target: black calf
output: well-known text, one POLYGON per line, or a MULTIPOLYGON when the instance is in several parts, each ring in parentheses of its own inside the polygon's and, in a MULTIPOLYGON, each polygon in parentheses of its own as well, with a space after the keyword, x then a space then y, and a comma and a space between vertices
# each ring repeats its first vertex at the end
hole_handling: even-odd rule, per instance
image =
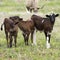
POLYGON ((47 41, 47 48, 50 48, 50 42, 51 32, 52 32, 55 21, 55 18, 60 15, 58 14, 55 15, 54 13, 50 15, 46 15, 47 18, 44 18, 36 15, 32 15, 31 19, 32 19, 37 30, 42 31, 44 31, 47 41))

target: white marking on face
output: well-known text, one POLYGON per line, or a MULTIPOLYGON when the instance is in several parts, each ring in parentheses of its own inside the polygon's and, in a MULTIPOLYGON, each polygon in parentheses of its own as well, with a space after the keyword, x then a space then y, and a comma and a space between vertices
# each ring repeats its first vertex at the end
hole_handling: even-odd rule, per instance
POLYGON ((33 35, 33 42, 36 46, 36 28, 33 35))
POLYGON ((50 43, 48 41, 49 41, 49 37, 47 36, 47 45, 46 43, 47 48, 50 48, 50 43))

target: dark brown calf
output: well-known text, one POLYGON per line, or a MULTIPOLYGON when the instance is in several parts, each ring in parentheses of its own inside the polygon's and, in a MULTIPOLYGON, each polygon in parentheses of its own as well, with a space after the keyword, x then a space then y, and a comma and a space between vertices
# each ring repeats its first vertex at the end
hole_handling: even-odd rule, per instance
POLYGON ((22 19, 20 20, 15 24, 18 24, 18 26, 20 29, 22 31, 25 43, 25 45, 28 45, 28 41, 30 33, 31 33, 31 40, 33 44, 33 37, 34 29, 34 25, 33 21, 22 21, 22 19))
POLYGON ((19 26, 15 25, 14 21, 11 19, 5 18, 3 24, 1 26, 1 31, 3 29, 2 26, 4 25, 5 32, 6 36, 7 44, 8 47, 12 47, 12 44, 13 38, 14 36, 15 48, 16 46, 16 41, 17 37, 18 27, 19 26), (9 42, 8 44, 8 39, 10 39, 9 42))
POLYGON ((12 16, 8 18, 11 19, 16 23, 17 20, 21 19, 23 19, 18 16, 12 16))
POLYGON ((44 31, 47 41, 47 48, 50 48, 50 42, 51 32, 52 32, 55 21, 55 18, 59 15, 57 14, 55 15, 54 13, 50 15, 46 15, 47 18, 44 18, 36 15, 32 15, 31 19, 32 19, 37 30, 42 31, 44 31))

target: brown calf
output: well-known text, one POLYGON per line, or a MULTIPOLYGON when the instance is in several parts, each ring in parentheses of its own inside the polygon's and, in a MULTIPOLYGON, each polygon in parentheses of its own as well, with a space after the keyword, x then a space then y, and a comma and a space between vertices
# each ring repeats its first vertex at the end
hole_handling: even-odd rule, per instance
POLYGON ((7 43, 7 47, 12 47, 12 44, 13 38, 14 36, 15 48, 16 46, 16 41, 17 37, 18 27, 17 25, 13 25, 15 24, 13 20, 11 19, 5 18, 3 24, 1 26, 1 31, 3 28, 2 27, 4 24, 4 28, 6 37, 7 43), (8 44, 8 39, 10 39, 9 42, 8 44))
POLYGON ((34 29, 34 25, 33 21, 22 21, 22 19, 20 20, 15 24, 18 24, 18 26, 22 32, 23 34, 25 45, 28 45, 28 41, 30 33, 31 33, 31 40, 33 44, 33 37, 34 29))

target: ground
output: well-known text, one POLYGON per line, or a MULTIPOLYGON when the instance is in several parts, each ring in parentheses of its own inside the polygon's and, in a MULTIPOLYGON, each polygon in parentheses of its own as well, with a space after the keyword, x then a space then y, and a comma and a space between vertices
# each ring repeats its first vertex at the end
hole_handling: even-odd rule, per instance
MULTIPOLYGON (((37 45, 36 46, 32 46, 31 44, 31 40, 29 38, 29 46, 25 46, 24 43, 23 37, 21 31, 19 30, 17 41, 17 47, 15 48, 13 43, 13 47, 11 48, 7 48, 6 43, 5 35, 4 30, 2 32, 0 29, 0 60, 60 60, 60 16, 56 18, 56 22, 55 23, 54 28, 51 35, 51 48, 49 49, 46 48, 46 40, 43 32, 39 32, 39 30, 36 34, 37 38, 37 45)), ((26 13, 25 4, 25 0, 21 0, 20 2, 17 2, 14 0, 11 1, 11 0, 6 1, 8 0, 1 0, 0 7, 0 28, 2 23, 3 23, 4 19, 5 18, 10 16, 14 16, 17 15, 24 18, 24 20, 25 20, 29 19, 32 14, 30 14, 26 13), (9 3, 10 2, 12 3, 9 3)), ((50 14, 52 10, 54 13, 59 13, 60 15, 60 1, 58 0, 44 1, 40 0, 39 5, 40 6, 44 5, 45 4, 44 8, 39 10, 38 14, 41 16, 44 16, 44 18, 46 14, 50 14)))

